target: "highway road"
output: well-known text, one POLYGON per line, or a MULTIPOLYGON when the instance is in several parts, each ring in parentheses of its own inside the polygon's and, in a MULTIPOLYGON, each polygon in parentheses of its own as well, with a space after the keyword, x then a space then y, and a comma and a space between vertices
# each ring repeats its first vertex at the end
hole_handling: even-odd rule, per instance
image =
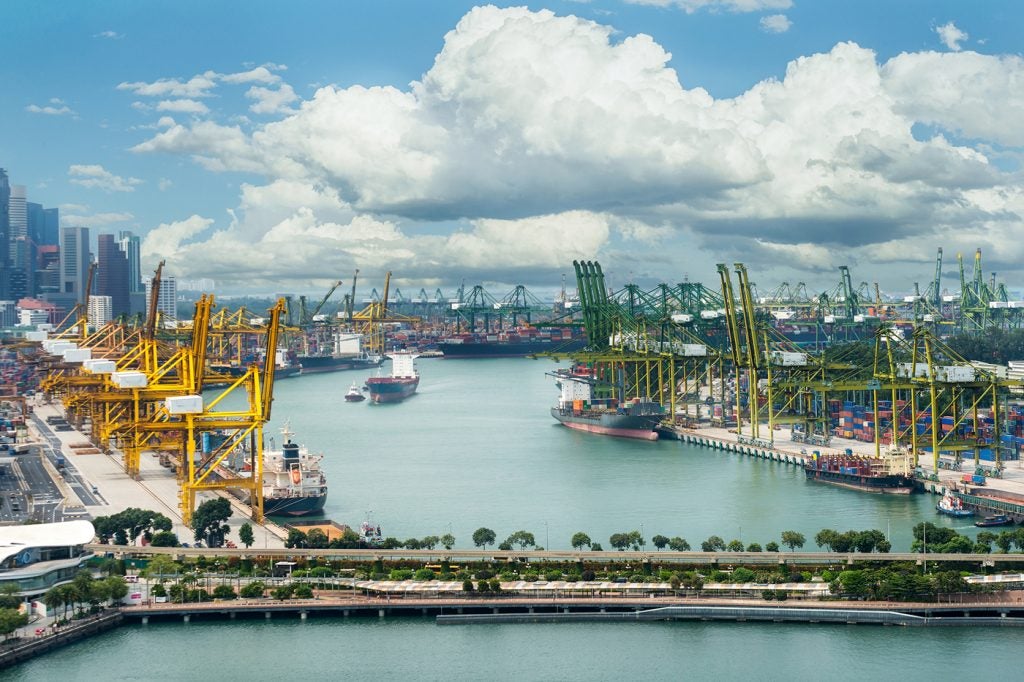
MULTIPOLYGON (((66 461, 64 470, 62 474, 65 481, 85 506, 99 506, 107 503, 99 494, 92 493, 92 486, 85 481, 79 472, 70 461, 66 461)), ((57 469, 57 456, 61 451, 61 441, 54 434, 49 425, 34 413, 31 417, 36 428, 43 439, 43 453, 53 465, 57 469)))

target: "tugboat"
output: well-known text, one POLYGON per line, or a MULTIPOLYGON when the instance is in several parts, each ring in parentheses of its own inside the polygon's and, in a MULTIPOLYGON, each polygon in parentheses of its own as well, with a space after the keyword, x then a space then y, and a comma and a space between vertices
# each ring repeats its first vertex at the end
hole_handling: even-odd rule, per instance
POLYGON ((380 376, 368 378, 365 382, 369 389, 371 402, 377 403, 401 401, 415 393, 419 382, 419 375, 413 364, 417 354, 403 352, 388 355, 392 362, 392 369, 391 376, 384 377, 380 376))
POLYGON ((305 446, 301 446, 290 440, 294 434, 290 429, 290 425, 287 421, 281 430, 284 441, 281 450, 264 450, 263 482, 264 514, 269 515, 303 516, 320 512, 325 505, 327 494, 327 483, 320 466, 321 455, 310 454, 305 446))
POLYGON ((974 512, 963 507, 962 500, 951 493, 947 491, 936 505, 936 509, 939 513, 954 517, 962 517, 973 516, 974 512))
POLYGON ((348 402, 360 402, 366 399, 365 397, 357 384, 354 382, 344 397, 344 400, 348 402))
POLYGON ((981 527, 991 527, 1009 525, 1013 524, 1013 520, 1005 514, 999 514, 987 516, 983 519, 975 522, 974 526, 981 527))

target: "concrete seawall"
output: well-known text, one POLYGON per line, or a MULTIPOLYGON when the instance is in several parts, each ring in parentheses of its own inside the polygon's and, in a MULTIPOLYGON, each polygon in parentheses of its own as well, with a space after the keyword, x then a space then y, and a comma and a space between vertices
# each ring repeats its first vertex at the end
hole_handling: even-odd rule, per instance
POLYGON ((17 642, 9 646, 0 647, 0 669, 22 662, 61 647, 116 628, 124 623, 124 617, 120 611, 116 611, 89 618, 61 628, 56 632, 17 642))

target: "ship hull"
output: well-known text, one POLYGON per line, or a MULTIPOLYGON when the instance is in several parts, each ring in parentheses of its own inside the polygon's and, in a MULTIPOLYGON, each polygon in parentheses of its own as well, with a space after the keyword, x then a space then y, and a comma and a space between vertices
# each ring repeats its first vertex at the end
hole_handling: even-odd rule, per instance
POLYGON ((301 374, 311 374, 338 371, 368 369, 378 367, 382 364, 382 359, 378 360, 358 356, 346 357, 322 356, 299 356, 298 361, 301 367, 301 374))
POLYGON ((535 340, 510 342, 500 341, 480 341, 456 343, 443 341, 438 342, 438 346, 444 358, 451 359, 521 357, 546 352, 555 352, 564 353, 582 349, 586 343, 586 339, 575 339, 567 341, 535 340))
POLYGON ((398 402, 403 400, 414 394, 418 386, 419 377, 409 378, 377 377, 366 379, 366 384, 369 388, 370 400, 375 403, 398 402))
POLYGON ((886 494, 909 495, 914 489, 913 483, 908 477, 897 475, 871 476, 834 471, 823 470, 806 467, 805 472, 807 479, 849 489, 879 494, 886 494))
POLYGON ((596 434, 645 440, 657 440, 659 436, 655 429, 662 419, 661 415, 650 415, 642 416, 611 413, 585 413, 577 414, 570 410, 563 410, 554 406, 551 410, 552 416, 563 425, 572 429, 596 434))
POLYGON ((275 367, 275 380, 280 379, 297 376, 301 373, 302 369, 300 365, 292 365, 285 367, 275 367))
POLYGON ((322 511, 326 502, 326 493, 325 495, 300 497, 264 498, 264 514, 275 516, 288 516, 292 517, 312 515, 322 511))

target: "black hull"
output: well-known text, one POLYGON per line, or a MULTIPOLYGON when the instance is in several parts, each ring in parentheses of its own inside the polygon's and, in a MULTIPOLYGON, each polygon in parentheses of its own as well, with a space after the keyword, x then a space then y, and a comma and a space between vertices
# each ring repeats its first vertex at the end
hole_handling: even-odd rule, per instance
POLYGON ((910 494, 914 488, 913 480, 905 476, 897 475, 871 476, 834 471, 822 470, 809 467, 805 467, 805 472, 807 479, 817 481, 851 489, 874 493, 891 494, 910 494))
POLYGON ((326 500, 326 495, 297 498, 264 498, 264 514, 274 516, 289 516, 293 517, 317 514, 323 510, 326 500))
POLYGON ((309 374, 339 371, 369 369, 379 367, 384 359, 377 360, 361 357, 306 356, 299 356, 298 361, 301 366, 301 374, 309 374))
POLYGON ((534 354, 549 352, 565 353, 582 349, 586 343, 586 339, 575 339, 567 341, 539 340, 511 342, 494 341, 490 342, 483 341, 477 342, 456 343, 441 341, 437 344, 445 358, 465 359, 472 358, 486 358, 523 357, 534 354))

